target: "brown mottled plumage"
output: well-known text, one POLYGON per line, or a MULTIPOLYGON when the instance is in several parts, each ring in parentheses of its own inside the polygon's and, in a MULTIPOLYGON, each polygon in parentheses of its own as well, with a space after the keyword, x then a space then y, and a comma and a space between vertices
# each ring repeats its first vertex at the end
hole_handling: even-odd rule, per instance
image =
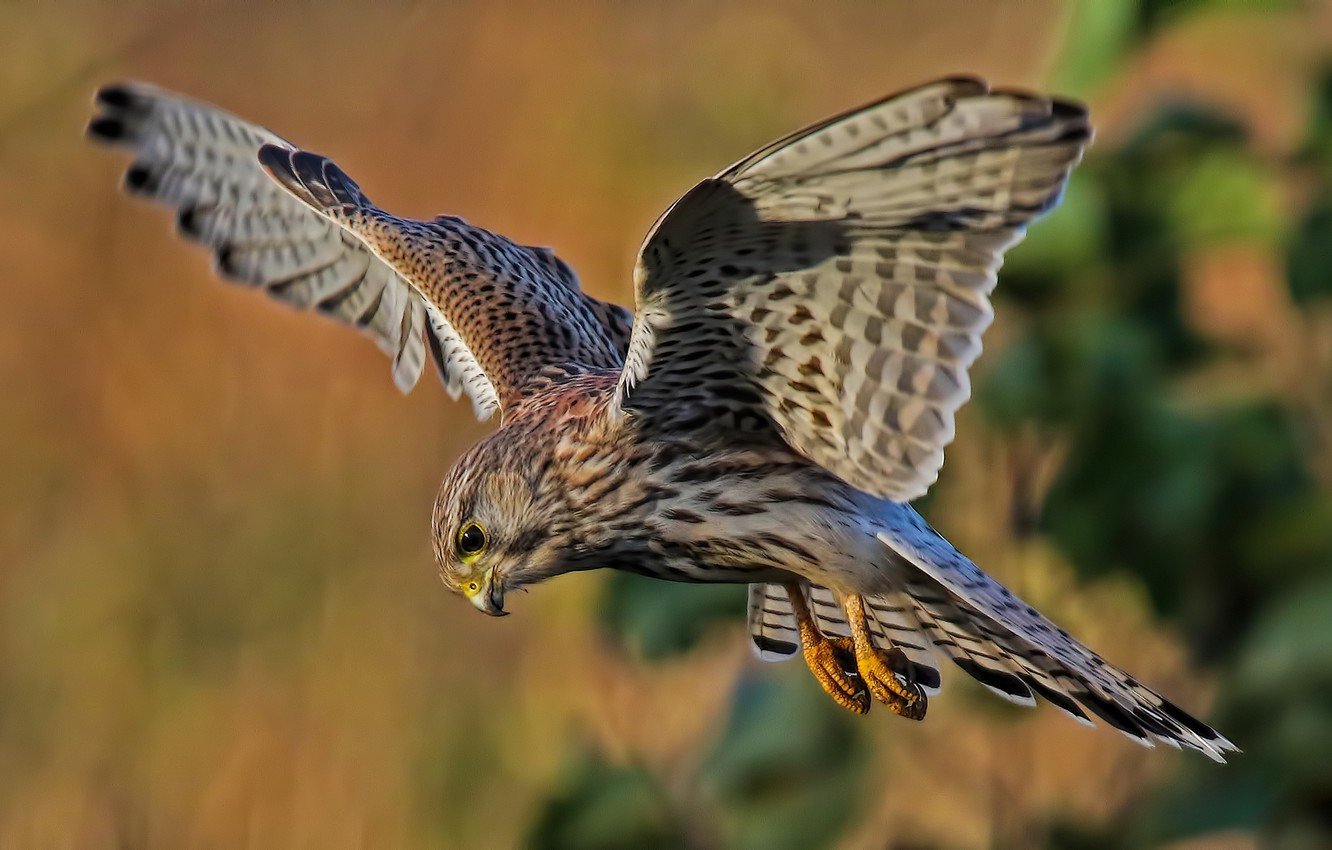
POLYGON ((444 479, 433 513, 436 555, 444 582, 490 614, 502 614, 506 591, 570 571, 609 567, 677 581, 748 583, 753 644, 769 660, 803 652, 815 676, 839 705, 864 713, 873 697, 904 717, 920 719, 940 682, 940 654, 1007 699, 1029 705, 1039 695, 1084 723, 1097 715, 1135 740, 1190 747, 1220 761, 1234 745, 1060 630, 961 555, 908 506, 936 477, 992 310, 989 298, 1002 257, 1032 220, 1055 204, 1091 133, 1081 105, 958 78, 931 83, 827 120, 762 149, 686 193, 651 229, 635 270, 637 315, 582 294, 572 271, 548 250, 527 247, 453 217, 408 221, 381 210, 333 163, 207 106, 141 85, 104 88, 90 132, 134 150, 128 187, 178 207, 182 232, 213 247, 223 275, 263 286, 271 295, 357 325, 394 357, 397 385, 409 390, 429 347, 453 396, 466 391, 480 416, 501 409, 502 427, 465 454, 444 479))

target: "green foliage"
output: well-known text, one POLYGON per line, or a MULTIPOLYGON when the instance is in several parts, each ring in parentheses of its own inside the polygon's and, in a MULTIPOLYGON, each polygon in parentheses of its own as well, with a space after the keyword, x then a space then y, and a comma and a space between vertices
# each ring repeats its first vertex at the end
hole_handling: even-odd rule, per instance
POLYGON ((1325 188, 1296 229, 1288 253, 1287 272, 1292 295, 1300 304, 1332 296, 1332 194, 1325 188))
MULTIPOLYGON (((1003 433, 1034 427, 1062 437, 1070 447, 1044 505, 1043 528, 1081 572, 1089 576, 1121 571, 1141 579, 1159 613, 1178 624, 1197 656, 1226 670, 1219 723, 1247 752, 1223 772, 1195 763, 1160 787, 1144 789, 1132 811, 1122 814, 1128 829, 1103 832, 1056 823, 1049 840, 1053 847, 1138 847, 1231 829, 1254 829, 1279 846, 1324 846, 1332 835, 1323 813, 1332 794, 1332 657, 1328 654, 1332 601, 1332 499, 1314 472, 1302 411, 1272 389, 1206 403, 1185 400, 1179 384, 1232 354, 1199 340, 1181 311, 1179 267, 1188 253, 1239 242, 1287 249, 1289 284, 1297 304, 1312 305, 1332 292, 1332 75, 1315 95, 1318 108, 1296 177, 1312 185, 1312 202, 1292 220, 1281 188, 1292 176, 1288 166, 1253 152, 1238 121, 1187 102, 1164 107, 1117 150, 1097 149, 1082 173, 1096 185, 1081 196, 1105 204, 1100 212, 1076 211, 1079 221, 1106 221, 1102 255, 1081 261, 1092 272, 1072 278, 1057 252, 1032 251, 1022 256, 1021 280, 1046 280, 1044 299, 1005 295, 1009 310, 1027 312, 1026 332, 1000 355, 976 390, 985 417, 1003 433)), ((1147 3, 1139 5, 1144 30, 1194 14, 1202 3, 1147 3)))
POLYGON ((703 768, 701 782, 717 803, 727 847, 777 850, 815 847, 829 843, 843 830, 860 801, 859 780, 863 774, 864 760, 853 717, 835 708, 809 676, 799 674, 745 679, 741 684, 725 731, 703 768), (774 730, 799 730, 799 734, 774 734, 774 730))
MULTIPOLYGON (((1209 12, 1244 11, 1277 11, 1298 6, 1298 0, 1137 0, 1138 31, 1143 36, 1148 36, 1160 28, 1173 24, 1192 14, 1209 12)), ((1134 3, 1123 3, 1131 7, 1134 3)))
POLYGON ((687 846, 685 828, 680 818, 671 812, 664 791, 650 773, 636 768, 612 765, 596 757, 589 757, 571 770, 560 791, 547 804, 533 823, 526 845, 534 850, 564 850, 569 847, 584 850, 613 850, 619 848, 667 849, 687 846))
POLYGON ((1317 182, 1312 201, 1294 230, 1289 244, 1287 258, 1287 273, 1292 295, 1301 304, 1329 297, 1332 293, 1332 69, 1325 73, 1312 97, 1312 116, 1303 157, 1308 166, 1307 176, 1317 182))
POLYGON ((1071 5, 1068 36, 1055 81, 1059 89, 1078 96, 1087 96, 1106 81, 1119 68, 1124 53, 1131 43, 1136 22, 1134 4, 1120 0, 1081 0, 1071 5))
POLYGON ((1080 171, 1074 171, 1060 205, 1007 254, 1002 271, 1004 299, 1031 309, 1044 306, 1066 294, 1067 288, 1098 273, 1108 226, 1101 186, 1080 171))
POLYGON ((771 850, 799 850, 832 845, 850 822, 862 798, 863 751, 853 718, 832 704, 807 675, 746 677, 739 685, 731 713, 713 748, 694 772, 668 787, 648 771, 589 752, 567 773, 557 792, 542 806, 530 833, 529 846, 550 850, 570 848, 717 846, 771 850), (792 734, 774 734, 774 730, 789 730, 792 734))
POLYGON ((600 606, 600 619, 604 631, 611 639, 640 657, 658 659, 688 651, 718 621, 732 622, 744 616, 746 605, 746 592, 742 586, 714 585, 691 585, 668 583, 617 571, 610 576, 600 606))

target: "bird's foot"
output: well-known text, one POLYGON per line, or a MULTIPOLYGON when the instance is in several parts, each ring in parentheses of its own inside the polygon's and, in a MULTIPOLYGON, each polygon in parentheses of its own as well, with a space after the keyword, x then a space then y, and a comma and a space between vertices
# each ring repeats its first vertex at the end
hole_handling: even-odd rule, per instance
POLYGON ((811 671, 822 687, 839 706, 858 714, 868 713, 871 703, 870 697, 858 673, 854 648, 850 638, 832 638, 819 634, 812 639, 804 642, 804 657, 811 671))
POLYGON ((856 645, 855 650, 855 659, 860 679, 873 697, 886 705, 891 712, 907 719, 923 720, 926 714, 928 702, 925 692, 909 678, 910 663, 903 651, 897 648, 884 651, 869 645, 856 645))

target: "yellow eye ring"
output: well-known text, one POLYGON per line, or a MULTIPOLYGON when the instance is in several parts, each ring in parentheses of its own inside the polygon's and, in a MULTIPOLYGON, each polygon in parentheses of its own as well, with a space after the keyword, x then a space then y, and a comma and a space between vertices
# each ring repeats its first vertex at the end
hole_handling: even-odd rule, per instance
POLYGON ((478 522, 470 521, 463 524, 458 532, 456 548, 460 557, 465 561, 469 561, 479 557, 488 545, 488 536, 484 528, 478 522))
POLYGON ((469 594, 474 594, 478 591, 479 587, 477 582, 473 581, 468 583, 467 590, 469 594))

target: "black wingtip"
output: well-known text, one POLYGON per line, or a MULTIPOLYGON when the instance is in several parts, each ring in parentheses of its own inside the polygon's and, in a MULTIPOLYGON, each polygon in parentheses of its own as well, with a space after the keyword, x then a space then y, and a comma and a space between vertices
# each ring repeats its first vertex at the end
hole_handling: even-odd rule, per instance
POLYGON ((1173 720, 1183 726, 1203 740, 1223 748, 1237 749, 1218 732, 1214 729, 1167 700, 1162 700, 1160 710, 1173 720))
POLYGON ((94 105, 105 110, 107 114, 134 117, 145 115, 152 111, 156 91, 150 87, 142 84, 126 83, 116 83, 103 86, 94 93, 94 105))
POLYGON ((1024 682, 1016 675, 1000 670, 984 667, 969 658, 961 657, 953 659, 955 664, 973 678, 982 684, 1015 699, 1026 701, 1032 700, 1032 694, 1024 682))
POLYGON ((95 103, 121 109, 130 109, 138 100, 127 84, 118 83, 104 86, 98 89, 94 96, 95 103))
POLYGON ((1061 137, 1068 139, 1080 139, 1085 143, 1090 142, 1094 135, 1094 131, 1091 123, 1089 111, 1085 104, 1073 100, 1061 98, 1052 98, 1051 103, 1051 113, 1054 120, 1063 124, 1066 128, 1061 137))
POLYGON ((93 94, 96 113, 86 127, 86 136, 96 142, 123 145, 133 145, 142 127, 144 120, 152 111, 152 98, 143 91, 137 91, 133 85, 120 83, 101 87, 93 94))
POLYGON ((299 180, 304 184, 320 206, 327 208, 347 203, 348 199, 341 197, 335 189, 337 184, 333 178, 338 177, 336 168, 329 169, 332 164, 325 156, 305 151, 297 151, 291 155, 292 166, 299 180))
POLYGON ((203 240, 204 233, 198 218, 198 206, 183 206, 177 213, 176 223, 179 232, 190 239, 203 240))
POLYGON ((105 142, 115 142, 126 137, 126 127, 123 121, 117 118, 107 117, 96 117, 87 125, 86 134, 92 139, 105 142))
POLYGON ((214 259, 216 269, 221 276, 228 278, 236 279, 241 277, 241 270, 236 261, 234 244, 225 243, 218 246, 215 252, 214 259))
POLYGON ((152 193, 156 187, 156 179, 154 173, 148 167, 135 163, 124 173, 124 188, 131 193, 138 194, 152 193))
POLYGON ((1051 105, 1052 113, 1055 117, 1065 119, 1086 119, 1089 113, 1086 105, 1078 101, 1060 97, 1051 98, 1051 105))

